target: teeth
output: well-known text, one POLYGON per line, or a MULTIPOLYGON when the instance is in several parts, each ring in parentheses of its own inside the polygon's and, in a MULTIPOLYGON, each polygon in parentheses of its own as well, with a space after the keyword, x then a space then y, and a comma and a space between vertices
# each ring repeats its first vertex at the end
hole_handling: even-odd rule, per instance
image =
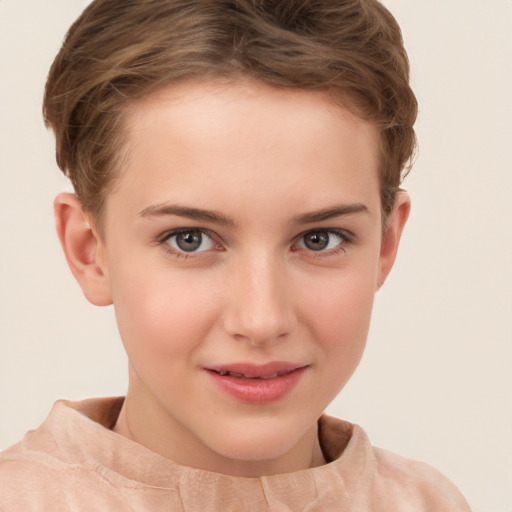
POLYGON ((277 372, 273 374, 268 376, 262 376, 261 378, 265 380, 275 378, 280 375, 279 372, 277 372))
POLYGON ((282 376, 288 372, 276 372, 270 375, 262 376, 248 376, 242 373, 233 372, 221 370, 216 372, 221 376, 228 376, 241 379, 244 378, 244 379, 255 380, 259 379, 263 380, 267 380, 282 376))

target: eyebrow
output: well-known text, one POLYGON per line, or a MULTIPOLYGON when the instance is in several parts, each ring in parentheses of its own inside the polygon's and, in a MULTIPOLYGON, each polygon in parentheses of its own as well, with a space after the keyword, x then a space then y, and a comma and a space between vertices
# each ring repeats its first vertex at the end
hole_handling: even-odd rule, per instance
POLYGON ((139 216, 144 217, 156 217, 160 216, 173 215, 201 221, 206 221, 218 224, 230 226, 234 226, 235 222, 231 219, 220 213, 215 211, 165 203, 153 205, 146 208, 139 212, 139 216))
MULTIPOLYGON (((233 227, 235 224, 234 220, 220 213, 215 211, 165 203, 152 205, 139 212, 139 216, 143 217, 155 217, 171 215, 178 216, 200 221, 206 221, 214 223, 233 227)), ((291 223, 300 224, 305 224, 318 222, 345 215, 360 213, 370 213, 367 207, 361 203, 354 203, 352 204, 342 204, 302 214, 293 218, 291 223)))
POLYGON ((300 215, 294 218, 292 221, 298 224, 305 224, 323 221, 333 218, 356 213, 370 213, 369 209, 362 203, 354 203, 352 204, 341 204, 300 215))

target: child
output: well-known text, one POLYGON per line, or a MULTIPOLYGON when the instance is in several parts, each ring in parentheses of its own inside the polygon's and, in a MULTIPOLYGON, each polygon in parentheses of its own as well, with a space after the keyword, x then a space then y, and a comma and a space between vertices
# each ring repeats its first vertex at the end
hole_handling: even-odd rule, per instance
POLYGON ((126 397, 57 403, 45 423, 0 456, 0 510, 138 510, 235 510, 468 511, 468 505, 452 485, 432 468, 373 447, 360 427, 323 415, 323 411, 350 378, 361 358, 367 336, 374 294, 391 270, 410 206, 408 195, 399 188, 414 148, 415 99, 408 83, 408 64, 399 29, 391 15, 375 0, 231 0, 95 0, 72 26, 49 74, 44 104, 45 119, 56 135, 58 165, 71 180, 76 194, 60 194, 55 201, 57 229, 69 266, 90 303, 113 306, 129 362, 129 387, 126 397))

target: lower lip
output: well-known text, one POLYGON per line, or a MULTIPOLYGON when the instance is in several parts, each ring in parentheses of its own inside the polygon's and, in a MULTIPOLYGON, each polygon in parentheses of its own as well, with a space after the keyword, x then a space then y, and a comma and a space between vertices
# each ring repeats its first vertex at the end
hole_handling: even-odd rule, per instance
POLYGON ((224 376, 212 371, 207 372, 215 383, 223 392, 241 402, 260 405, 274 402, 284 397, 291 392, 298 383, 307 367, 302 367, 280 376, 269 379, 254 379, 238 378, 226 375, 224 376))

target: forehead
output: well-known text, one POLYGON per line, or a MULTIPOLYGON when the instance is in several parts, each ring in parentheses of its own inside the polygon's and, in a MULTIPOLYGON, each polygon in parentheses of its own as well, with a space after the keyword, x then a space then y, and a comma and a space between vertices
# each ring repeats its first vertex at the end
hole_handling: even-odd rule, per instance
POLYGON ((378 195, 378 131, 374 125, 359 118, 333 101, 326 93, 278 88, 249 81, 236 83, 208 82, 186 82, 164 88, 133 104, 126 115, 127 144, 126 166, 115 194, 131 194, 141 209, 152 203, 168 201, 179 192, 182 202, 201 201, 203 208, 227 198, 234 203, 233 193, 252 190, 255 201, 260 191, 277 203, 293 198, 297 204, 314 209, 319 205, 307 203, 354 201, 354 196, 378 195))
MULTIPOLYGON (((185 135, 200 138, 212 136, 212 129, 219 127, 221 122, 226 121, 230 123, 235 133, 251 131, 261 140, 264 135, 274 136, 276 140, 283 139, 286 133, 281 130, 284 124, 294 124, 293 137, 299 137, 302 133, 309 139, 319 135, 325 138, 326 134, 325 130, 334 125, 333 136, 338 136, 340 131, 347 122, 351 123, 350 131, 356 136, 361 135, 368 137, 377 138, 377 131, 375 125, 358 117, 342 105, 351 105, 355 100, 339 96, 323 90, 296 89, 272 86, 258 81, 243 78, 219 79, 205 81, 193 80, 180 82, 157 90, 132 103, 128 108, 125 125, 131 143, 136 142, 144 130, 155 128, 155 122, 169 125, 174 122, 175 134, 179 131, 185 135)), ((375 156, 378 148, 374 145, 367 147, 370 156, 375 156)))

